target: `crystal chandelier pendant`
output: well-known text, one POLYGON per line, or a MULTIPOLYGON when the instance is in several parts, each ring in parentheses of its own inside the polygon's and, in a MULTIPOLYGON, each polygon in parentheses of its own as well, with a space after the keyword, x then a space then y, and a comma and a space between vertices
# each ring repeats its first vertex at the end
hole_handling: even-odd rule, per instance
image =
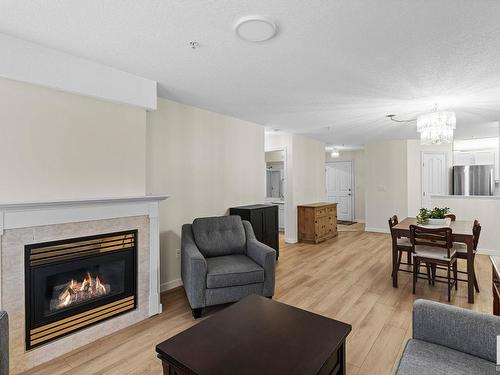
POLYGON ((447 144, 453 142, 453 135, 456 128, 456 116, 454 112, 444 111, 438 111, 418 116, 417 121, 417 131, 420 133, 422 145, 434 145, 447 144))

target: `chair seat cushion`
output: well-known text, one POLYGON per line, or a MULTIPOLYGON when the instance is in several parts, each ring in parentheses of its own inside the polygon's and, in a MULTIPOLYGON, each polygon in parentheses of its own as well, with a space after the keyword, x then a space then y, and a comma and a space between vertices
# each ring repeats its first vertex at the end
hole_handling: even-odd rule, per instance
MULTIPOLYGON (((467 245, 463 243, 454 242, 453 245, 453 249, 458 253, 467 253, 467 245)), ((474 253, 476 252, 474 249, 474 253)))
MULTIPOLYGON (((421 245, 416 245, 414 251, 414 256, 442 260, 449 260, 448 255, 447 249, 438 247, 425 246, 421 245)), ((456 251, 452 248, 450 252, 450 258, 454 255, 456 251)))
POLYGON ((397 246, 410 247, 412 246, 409 238, 405 237, 400 237, 402 238, 397 238, 397 246))
POLYGON ((422 374, 445 375, 451 374, 458 375, 489 375, 498 374, 495 364, 484 359, 477 357, 442 346, 411 338, 408 342, 402 355, 396 375, 411 375, 422 374))
POLYGON ((245 255, 237 254, 208 258, 206 259, 207 265, 207 288, 221 288, 233 286, 238 286, 256 283, 260 283, 264 282, 264 269, 248 257, 245 255))

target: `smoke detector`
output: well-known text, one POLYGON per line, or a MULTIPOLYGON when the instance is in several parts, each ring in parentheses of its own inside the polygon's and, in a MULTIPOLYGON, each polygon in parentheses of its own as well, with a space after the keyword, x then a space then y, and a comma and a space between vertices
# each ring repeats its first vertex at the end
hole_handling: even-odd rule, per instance
POLYGON ((275 22, 270 19, 270 18, 262 16, 247 16, 239 19, 235 24, 234 28, 237 35, 244 40, 251 42, 261 42, 266 41, 272 38, 277 34, 278 28, 275 22))

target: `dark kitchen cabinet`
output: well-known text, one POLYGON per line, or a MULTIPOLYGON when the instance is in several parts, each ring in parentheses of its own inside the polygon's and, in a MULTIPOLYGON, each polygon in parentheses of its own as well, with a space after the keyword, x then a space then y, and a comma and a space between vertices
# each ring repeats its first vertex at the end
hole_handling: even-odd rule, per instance
POLYGON ((278 205, 255 204, 257 205, 253 205, 243 206, 230 208, 230 215, 239 215, 242 219, 250 222, 255 233, 257 240, 271 247, 276 250, 276 259, 278 259, 279 253, 279 239, 278 216, 278 205))

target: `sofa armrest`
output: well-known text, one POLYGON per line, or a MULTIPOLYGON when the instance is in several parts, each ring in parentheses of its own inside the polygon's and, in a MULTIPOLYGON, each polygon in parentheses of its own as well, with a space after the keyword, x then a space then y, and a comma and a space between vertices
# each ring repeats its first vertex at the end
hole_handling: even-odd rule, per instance
POLYGON ((413 338, 437 344, 482 358, 491 362, 496 362, 496 347, 497 335, 500 335, 500 317, 494 316, 440 303, 424 300, 418 300, 414 302, 413 311, 413 338))
POLYGON ((181 243, 181 276, 188 299, 192 308, 199 308, 204 307, 206 286, 207 266, 206 260, 199 250, 195 243, 190 223, 182 226, 181 243))

